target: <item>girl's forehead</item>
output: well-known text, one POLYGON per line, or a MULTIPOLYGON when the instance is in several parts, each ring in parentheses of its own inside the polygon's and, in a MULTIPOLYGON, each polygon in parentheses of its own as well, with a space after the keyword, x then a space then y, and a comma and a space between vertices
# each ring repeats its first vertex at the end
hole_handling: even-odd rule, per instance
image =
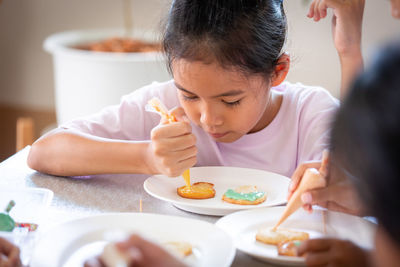
POLYGON ((188 91, 195 91, 204 88, 209 88, 210 91, 220 91, 236 89, 237 90, 247 90, 255 87, 259 87, 261 83, 265 85, 265 78, 260 75, 246 75, 241 71, 231 68, 229 69, 221 67, 218 63, 204 63, 200 61, 189 61, 181 59, 173 62, 172 65, 172 70, 175 81, 178 84, 188 91))

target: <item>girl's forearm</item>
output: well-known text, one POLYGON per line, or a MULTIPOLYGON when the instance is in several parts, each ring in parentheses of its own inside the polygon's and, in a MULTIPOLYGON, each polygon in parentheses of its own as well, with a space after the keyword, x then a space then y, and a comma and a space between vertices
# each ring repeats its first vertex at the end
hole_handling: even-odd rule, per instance
POLYGON ((67 176, 101 174, 128 173, 138 173, 153 174, 154 172, 147 160, 147 149, 150 143, 145 141, 139 142, 106 139, 102 138, 65 131, 59 131, 48 135, 40 139, 33 144, 28 157, 28 165, 32 168, 38 171, 54 175, 67 176))

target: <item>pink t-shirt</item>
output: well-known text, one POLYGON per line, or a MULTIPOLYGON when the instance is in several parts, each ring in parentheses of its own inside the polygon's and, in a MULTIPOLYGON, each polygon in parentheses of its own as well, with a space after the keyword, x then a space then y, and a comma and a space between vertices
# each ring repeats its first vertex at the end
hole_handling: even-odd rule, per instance
MULTIPOLYGON (((327 147, 332 116, 339 105, 339 101, 322 88, 305 86, 301 84, 291 84, 286 82, 272 89, 284 94, 279 112, 272 122, 264 129, 255 133, 245 135, 233 143, 222 143, 214 141, 209 135, 196 125, 192 124, 192 131, 196 135, 198 152, 196 166, 231 166, 252 168, 270 171, 290 177, 297 166, 304 161, 320 159, 323 149, 327 147)), ((154 113, 145 111, 145 106, 152 97, 158 97, 165 105, 169 109, 180 105, 177 94, 177 89, 172 80, 164 83, 154 83, 137 90, 123 97, 120 105, 110 106, 96 114, 74 120, 59 127, 72 129, 100 137, 124 140, 150 140, 150 131, 159 124, 160 116, 154 113)))

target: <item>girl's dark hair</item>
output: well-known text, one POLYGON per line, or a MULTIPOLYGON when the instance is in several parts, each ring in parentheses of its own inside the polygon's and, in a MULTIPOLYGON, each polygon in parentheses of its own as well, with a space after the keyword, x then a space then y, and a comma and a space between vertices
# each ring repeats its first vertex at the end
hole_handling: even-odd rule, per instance
POLYGON ((342 105, 338 113, 332 129, 331 146, 333 167, 338 166, 347 170, 359 193, 360 197, 369 213, 377 218, 380 223, 397 244, 400 244, 400 160, 400 42, 396 42, 387 46, 381 51, 371 67, 357 78, 347 98, 342 105))
POLYGON ((167 57, 169 70, 171 71, 171 63, 176 59, 184 59, 190 61, 201 61, 207 64, 215 61, 222 67, 228 69, 236 69, 248 74, 256 74, 269 75, 273 70, 281 54, 282 48, 285 42, 287 25, 282 0, 174 0, 170 10, 163 38, 163 49, 167 57))

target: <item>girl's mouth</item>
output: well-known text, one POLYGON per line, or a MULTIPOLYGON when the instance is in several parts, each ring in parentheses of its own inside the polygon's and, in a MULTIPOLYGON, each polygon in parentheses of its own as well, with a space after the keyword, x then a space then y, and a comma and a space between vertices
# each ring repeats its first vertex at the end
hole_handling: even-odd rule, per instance
POLYGON ((227 134, 227 132, 223 133, 212 133, 208 132, 209 135, 216 139, 221 138, 227 134))

